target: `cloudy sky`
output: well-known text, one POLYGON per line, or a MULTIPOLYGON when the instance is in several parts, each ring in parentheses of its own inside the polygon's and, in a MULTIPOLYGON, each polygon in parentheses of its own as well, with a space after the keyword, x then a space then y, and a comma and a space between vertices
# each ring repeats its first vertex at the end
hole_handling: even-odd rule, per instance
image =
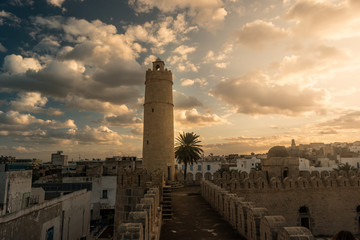
POLYGON ((265 152, 273 145, 290 145, 291 139, 295 139, 297 144, 315 142, 355 141, 360 139, 360 1, 355 0, 167 0, 5 0, 0 3, 0 154, 49 160, 52 152, 62 150, 74 160, 81 158, 103 158, 115 155, 142 155, 142 121, 145 73, 157 56, 165 61, 166 67, 172 70, 174 80, 175 124, 176 134, 183 131, 193 131, 201 136, 206 154, 255 153, 265 152))

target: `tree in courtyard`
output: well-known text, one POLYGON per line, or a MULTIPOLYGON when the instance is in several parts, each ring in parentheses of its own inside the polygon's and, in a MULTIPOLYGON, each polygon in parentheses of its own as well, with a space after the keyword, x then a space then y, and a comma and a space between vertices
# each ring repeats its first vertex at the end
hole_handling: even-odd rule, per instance
POLYGON ((352 166, 347 163, 345 164, 340 164, 339 163, 338 168, 334 168, 334 170, 338 172, 340 171, 344 171, 348 173, 349 173, 350 170, 356 170, 356 168, 352 166))
POLYGON ((178 163, 183 163, 185 167, 184 172, 184 181, 186 180, 187 166, 188 164, 192 164, 197 162, 197 160, 201 158, 201 155, 203 152, 202 148, 201 150, 202 145, 200 145, 201 141, 199 139, 200 136, 192 132, 186 132, 188 133, 183 132, 181 135, 181 132, 177 138, 176 137, 175 156, 176 160, 177 158, 178 163))

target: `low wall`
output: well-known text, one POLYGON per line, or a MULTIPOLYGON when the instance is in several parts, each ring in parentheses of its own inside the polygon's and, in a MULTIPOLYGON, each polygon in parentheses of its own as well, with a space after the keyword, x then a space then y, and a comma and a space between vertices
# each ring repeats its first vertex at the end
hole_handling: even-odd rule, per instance
POLYGON ((313 240, 314 238, 309 229, 302 227, 294 227, 288 226, 284 217, 282 216, 270 216, 267 209, 255 206, 255 203, 246 201, 243 198, 231 193, 217 185, 209 181, 206 180, 201 182, 201 193, 205 200, 209 202, 210 205, 244 237, 250 240, 293 240, 297 239, 308 240, 313 240))
POLYGON ((126 221, 119 225, 117 229, 115 229, 116 233, 116 239, 147 240, 151 239, 154 240, 158 240, 160 237, 161 225, 162 221, 160 202, 160 188, 155 187, 149 189, 140 201, 141 202, 135 205, 135 210, 130 212, 126 221))
POLYGON ((90 203, 91 191, 81 190, 80 191, 74 192, 24 209, 16 212, 5 215, 0 218, 0 240, 11 239, 45 240, 47 235, 53 235, 53 239, 62 239, 66 240, 83 238, 88 236, 90 231, 90 203))

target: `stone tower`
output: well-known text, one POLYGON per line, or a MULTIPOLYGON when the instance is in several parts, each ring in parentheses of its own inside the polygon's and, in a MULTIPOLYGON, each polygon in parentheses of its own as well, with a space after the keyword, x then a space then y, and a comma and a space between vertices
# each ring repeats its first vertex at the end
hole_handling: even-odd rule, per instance
POLYGON ((174 163, 175 159, 174 150, 174 135, 173 110, 172 75, 171 71, 164 68, 165 64, 160 58, 157 58, 155 62, 153 62, 153 69, 148 69, 146 73, 145 90, 144 115, 143 144, 143 168, 145 168, 149 171, 153 171, 159 169, 163 172, 166 180, 174 180, 175 172, 174 163))

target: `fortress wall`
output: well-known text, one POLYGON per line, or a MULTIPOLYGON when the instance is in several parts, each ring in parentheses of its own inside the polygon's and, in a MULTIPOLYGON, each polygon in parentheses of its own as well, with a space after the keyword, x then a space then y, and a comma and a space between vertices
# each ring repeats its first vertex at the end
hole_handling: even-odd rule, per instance
MULTIPOLYGON (((303 239, 313 240, 314 238, 310 231, 306 228, 302 227, 296 227, 288 228, 284 216, 271 216, 269 209, 262 207, 255 207, 255 203, 244 200, 247 198, 237 196, 209 181, 205 180, 201 182, 201 193, 205 200, 209 202, 211 206, 215 209, 244 237, 248 239, 261 240, 273 240, 277 239, 281 236, 280 240, 303 239), (281 235, 277 234, 281 229, 281 235)), ((256 206, 260 206, 257 203, 256 206)))
MULTIPOLYGON (((283 215, 291 226, 301 226, 301 221, 308 221, 310 229, 314 235, 321 235, 330 236, 341 230, 347 230, 355 233, 359 233, 360 219, 360 175, 357 171, 343 172, 324 172, 320 173, 316 171, 310 172, 300 172, 299 177, 294 178, 288 177, 284 179, 276 178, 267 179, 266 174, 260 171, 247 174, 246 172, 221 174, 214 175, 214 183, 223 190, 234 193, 250 202, 252 202, 257 206, 264 207, 268 209, 270 215, 283 215), (306 207, 307 213, 299 213, 300 207, 306 207), (308 220, 302 220, 302 218, 308 218, 308 220)), ((237 209, 237 218, 241 218, 241 214, 246 218, 247 208, 243 207, 243 209, 237 209)), ((240 225, 239 230, 242 234, 247 234, 246 225, 240 225)), ((235 205, 239 208, 239 203, 231 203, 225 203, 230 206, 235 205)), ((229 212, 225 214, 225 218, 233 213, 229 212)), ((221 195, 226 195, 223 191, 221 195)), ((220 207, 215 204, 215 208, 220 207)))
POLYGON ((161 224, 161 219, 162 219, 159 199, 160 195, 160 191, 157 187, 155 188, 150 188, 144 196, 140 201, 140 203, 136 204, 134 211, 129 212, 128 219, 119 225, 115 225, 115 229, 116 235, 115 239, 119 239, 144 240, 155 239, 155 240, 160 238, 161 224))
POLYGON ((163 182, 163 175, 160 171, 149 174, 146 170, 141 169, 134 171, 123 169, 119 169, 118 174, 115 212, 114 229, 114 239, 142 239, 146 240, 151 239, 159 239, 162 219, 160 206, 161 192, 160 190, 163 182))

